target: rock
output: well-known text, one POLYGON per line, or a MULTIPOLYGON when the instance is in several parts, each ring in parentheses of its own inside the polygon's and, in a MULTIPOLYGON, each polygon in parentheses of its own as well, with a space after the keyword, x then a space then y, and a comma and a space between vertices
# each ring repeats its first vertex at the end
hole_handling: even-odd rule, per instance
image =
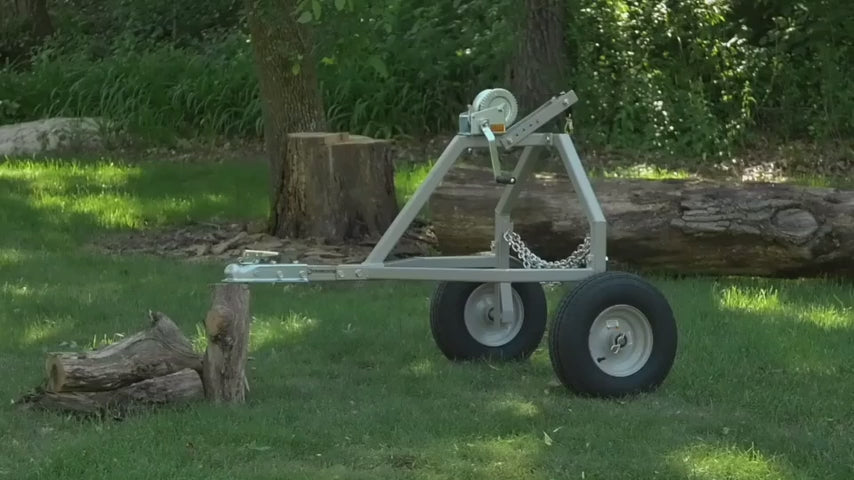
POLYGON ((57 117, 10 125, 0 126, 0 156, 31 155, 78 148, 98 148, 102 146, 101 127, 96 119, 90 118, 79 118, 57 117))

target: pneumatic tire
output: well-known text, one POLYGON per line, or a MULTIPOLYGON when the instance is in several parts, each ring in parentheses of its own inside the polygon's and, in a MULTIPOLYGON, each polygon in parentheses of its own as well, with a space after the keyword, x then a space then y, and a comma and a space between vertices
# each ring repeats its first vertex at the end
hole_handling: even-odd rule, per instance
POLYGON ((433 295, 430 310, 430 327, 435 342, 447 359, 459 361, 490 359, 505 360, 525 360, 538 348, 544 335, 548 316, 547 301, 543 287, 538 283, 511 283, 515 317, 505 328, 490 327, 490 309, 500 308, 495 305, 494 283, 456 282, 440 282, 433 295))
POLYGON ((620 272, 606 272, 594 275, 581 282, 562 300, 550 329, 549 340, 550 359, 555 373, 565 387, 578 394, 597 397, 617 397, 655 390, 665 380, 674 362, 677 346, 677 329, 674 315, 666 298, 658 289, 637 275, 620 272))

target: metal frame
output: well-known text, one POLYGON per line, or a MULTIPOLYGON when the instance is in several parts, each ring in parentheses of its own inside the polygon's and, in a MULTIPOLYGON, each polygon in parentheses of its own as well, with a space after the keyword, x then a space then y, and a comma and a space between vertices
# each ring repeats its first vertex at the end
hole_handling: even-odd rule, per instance
POLYGON ((569 134, 534 133, 536 129, 571 106, 578 99, 572 91, 554 97, 502 134, 490 137, 460 133, 451 140, 424 181, 401 210, 362 264, 323 265, 264 263, 263 253, 256 258, 227 265, 225 282, 271 284, 347 280, 413 280, 494 283, 501 307, 500 318, 512 318, 511 282, 566 282, 577 281, 606 270, 606 220, 569 134), (506 182, 494 214, 494 253, 489 255, 420 257, 391 261, 385 261, 409 226, 462 154, 469 149, 490 147, 494 162, 496 141, 506 150, 524 148, 512 175, 513 181, 506 182), (544 148, 553 147, 557 150, 588 220, 590 231, 591 248, 586 268, 569 268, 511 269, 509 246, 503 237, 504 232, 512 229, 512 208, 535 164, 537 154, 544 148))

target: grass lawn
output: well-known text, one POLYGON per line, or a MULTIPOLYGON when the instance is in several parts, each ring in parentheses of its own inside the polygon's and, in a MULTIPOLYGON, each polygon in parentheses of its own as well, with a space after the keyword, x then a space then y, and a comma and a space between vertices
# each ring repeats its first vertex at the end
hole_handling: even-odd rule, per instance
MULTIPOLYGON (((0 479, 229 479, 233 478, 376 479, 838 479, 854 479, 854 286, 824 281, 774 281, 759 279, 652 279, 670 298, 680 325, 680 349, 670 377, 656 393, 618 402, 578 398, 555 386, 545 341, 529 362, 518 364, 454 364, 444 359, 433 343, 426 316, 431 283, 321 284, 291 287, 254 286, 249 402, 237 407, 164 408, 120 421, 79 419, 62 415, 20 410, 9 402, 40 382, 45 352, 92 345, 143 328, 148 308, 164 311, 194 338, 209 304, 208 284, 221 279, 223 264, 188 264, 157 258, 100 256, 84 248, 94 237, 125 229, 141 229, 195 220, 255 219, 266 215, 266 167, 255 164, 70 164, 9 161, 0 165, 0 366, 4 374, 0 394, 0 479)), ((563 292, 549 292, 552 309, 563 292)))

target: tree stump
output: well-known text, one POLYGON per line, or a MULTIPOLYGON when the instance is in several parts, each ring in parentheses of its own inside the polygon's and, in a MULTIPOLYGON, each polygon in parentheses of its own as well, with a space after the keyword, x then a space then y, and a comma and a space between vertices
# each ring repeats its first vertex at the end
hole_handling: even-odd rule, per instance
POLYGON ((284 165, 286 186, 280 194, 285 197, 276 203, 283 206, 284 214, 277 217, 279 224, 275 229, 275 235, 296 238, 311 238, 331 243, 358 241, 379 237, 393 221, 398 211, 394 181, 394 169, 388 142, 344 133, 293 133, 288 136, 288 147, 284 165))
MULTIPOLYGON (((608 256, 611 262, 649 270, 675 273, 752 275, 786 277, 826 275, 854 278, 854 191, 762 183, 729 184, 709 181, 594 179, 592 183, 607 220, 608 256)), ((431 199, 431 218, 439 249, 445 255, 464 255, 488 250, 493 236, 493 212, 502 190, 491 181, 491 170, 461 167, 451 171, 431 199)), ((530 178, 513 210, 514 229, 536 254, 548 260, 567 257, 590 229, 581 205, 576 199, 571 182, 564 175, 547 178, 530 178)))
POLYGON ((244 284, 221 283, 214 285, 212 305, 205 319, 205 326, 208 343, 203 361, 202 376, 206 399, 214 402, 237 403, 244 402, 248 384, 245 373, 245 368, 248 356, 250 327, 249 288, 244 284))

